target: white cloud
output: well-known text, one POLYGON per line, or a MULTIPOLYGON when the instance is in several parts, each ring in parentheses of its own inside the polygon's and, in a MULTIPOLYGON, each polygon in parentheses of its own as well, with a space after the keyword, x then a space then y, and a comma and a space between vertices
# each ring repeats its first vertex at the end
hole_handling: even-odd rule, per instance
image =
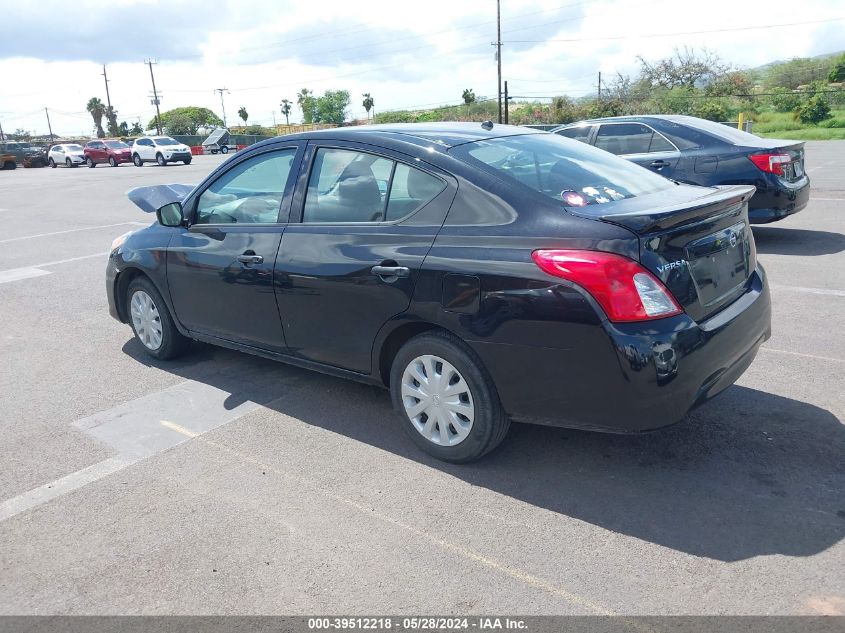
MULTIPOLYGON (((251 122, 267 124, 282 120, 278 104, 283 97, 294 100, 298 89, 348 89, 352 95, 352 115, 363 116, 360 93, 372 92, 378 110, 460 101, 461 90, 470 87, 479 95, 496 95, 496 67, 491 44, 495 39, 495 0, 429 0, 424 3, 372 0, 363 4, 333 1, 318 5, 232 0, 210 3, 194 0, 96 2, 80 0, 71 3, 55 0, 19 3, 4 9, 4 23, 16 25, 0 43, 0 121, 5 131, 22 128, 46 133, 45 105, 50 108, 54 131, 63 134, 90 134, 91 122, 84 108, 89 96, 105 97, 101 64, 107 62, 112 102, 122 120, 147 122, 153 115, 149 69, 143 65, 144 56, 159 56, 159 64, 154 67, 164 109, 185 105, 208 106, 220 114, 220 101, 212 89, 227 86, 226 109, 231 122, 239 106, 247 107, 251 122)), ((531 2, 503 2, 503 73, 513 95, 541 96, 564 93, 580 96, 593 90, 597 70, 607 74, 635 71, 637 54, 651 59, 666 56, 677 46, 707 46, 737 66, 755 66, 770 61, 845 49, 845 20, 780 28, 655 37, 649 35, 845 18, 840 0, 809 0, 798 5, 792 0, 771 0, 741 5, 725 0, 677 3, 666 0, 535 0, 531 2)))

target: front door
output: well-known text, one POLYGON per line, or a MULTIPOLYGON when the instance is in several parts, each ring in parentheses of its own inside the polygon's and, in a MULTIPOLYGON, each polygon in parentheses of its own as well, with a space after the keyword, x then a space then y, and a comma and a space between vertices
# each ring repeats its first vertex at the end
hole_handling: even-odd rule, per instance
POLYGON ((190 227, 175 235, 168 248, 167 264, 168 283, 176 315, 180 322, 191 331, 275 351, 283 351, 286 346, 273 287, 273 267, 287 219, 295 176, 302 152, 301 145, 293 143, 269 148, 263 152, 237 161, 185 202, 186 215, 191 218, 190 227))
POLYGON ((287 343, 292 353, 310 360, 363 373, 370 373, 372 348, 377 332, 388 320, 409 308, 419 270, 444 220, 457 188, 452 178, 430 166, 403 155, 338 143, 335 147, 310 145, 305 157, 311 168, 302 172, 292 215, 302 219, 285 230, 276 266, 277 292, 287 343))

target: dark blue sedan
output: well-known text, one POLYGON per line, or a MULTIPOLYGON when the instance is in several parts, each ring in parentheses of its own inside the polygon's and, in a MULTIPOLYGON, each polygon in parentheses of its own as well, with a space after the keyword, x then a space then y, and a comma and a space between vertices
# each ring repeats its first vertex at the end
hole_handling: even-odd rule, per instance
POLYGON ((682 115, 650 115, 603 118, 574 123, 551 130, 563 136, 581 141, 620 156, 676 181, 705 186, 742 184, 755 185, 756 191, 749 204, 749 218, 752 223, 770 223, 800 211, 807 205, 810 191, 810 181, 804 170, 804 142, 763 138, 711 121, 682 115))

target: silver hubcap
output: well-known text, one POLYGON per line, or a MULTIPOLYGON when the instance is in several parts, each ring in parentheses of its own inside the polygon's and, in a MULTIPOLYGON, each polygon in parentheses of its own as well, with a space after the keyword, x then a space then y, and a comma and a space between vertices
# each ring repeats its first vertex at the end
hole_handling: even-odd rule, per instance
POLYGON ((142 290, 138 290, 133 293, 130 305, 132 322, 139 340, 150 350, 157 350, 162 344, 162 326, 159 313, 151 297, 142 290))
POLYGON ((405 411, 417 431, 432 443, 443 446, 454 446, 466 439, 472 427, 474 418, 474 404, 468 385, 456 368, 447 361, 437 356, 425 355, 413 359, 406 368, 402 377, 402 399, 405 411))

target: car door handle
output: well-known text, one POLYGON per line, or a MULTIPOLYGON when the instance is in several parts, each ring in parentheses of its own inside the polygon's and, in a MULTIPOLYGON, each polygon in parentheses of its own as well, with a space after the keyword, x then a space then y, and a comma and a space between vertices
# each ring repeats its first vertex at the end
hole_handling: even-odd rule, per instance
POLYGON ((259 264, 263 262, 263 257, 259 255, 251 254, 245 254, 237 257, 238 261, 244 264, 259 264))
POLYGON ((371 268, 371 273, 383 278, 388 277, 398 278, 399 277, 410 277, 410 270, 408 267, 398 266, 390 266, 378 265, 371 268))
POLYGON ((669 162, 661 160, 656 160, 650 163, 651 168, 652 167, 658 169, 669 166, 670 164, 669 162))

